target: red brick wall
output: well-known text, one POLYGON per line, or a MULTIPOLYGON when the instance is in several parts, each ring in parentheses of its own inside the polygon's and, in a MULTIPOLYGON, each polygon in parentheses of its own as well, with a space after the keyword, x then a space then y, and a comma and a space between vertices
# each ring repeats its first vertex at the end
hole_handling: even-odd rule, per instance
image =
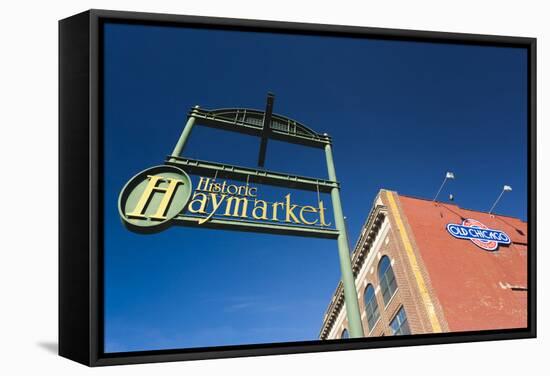
POLYGON ((450 331, 463 331, 527 327, 527 291, 516 291, 501 286, 512 285, 527 287, 527 224, 518 219, 462 209, 455 205, 440 203, 436 204, 430 201, 403 196, 399 196, 399 200, 430 278, 433 289, 442 307, 450 331), (462 223, 463 218, 476 219, 490 228, 506 232, 513 242, 508 246, 500 245, 497 251, 485 251, 468 240, 456 239, 447 232, 446 227, 448 223, 462 223))

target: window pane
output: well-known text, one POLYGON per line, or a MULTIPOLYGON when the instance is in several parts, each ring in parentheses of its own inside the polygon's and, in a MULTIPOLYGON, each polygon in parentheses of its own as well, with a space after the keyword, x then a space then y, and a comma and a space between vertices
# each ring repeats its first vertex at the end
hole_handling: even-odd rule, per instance
POLYGON ((344 329, 341 335, 342 340, 343 339, 345 339, 349 338, 349 335, 347 329, 344 329))
POLYGON ((378 272, 379 277, 380 281, 380 285, 385 305, 390 300, 397 288, 397 285, 391 264, 389 258, 386 256, 384 256, 379 263, 378 272))
POLYGON ((392 332, 393 335, 404 335, 411 334, 410 329, 408 325, 408 322, 405 311, 403 307, 401 307, 399 311, 391 322, 390 325, 392 332))
POLYGON ((402 324, 400 330, 400 335, 406 335, 411 334, 410 331, 407 320, 405 320, 402 324))
POLYGON ((369 284, 365 292, 365 301, 366 313, 369 329, 371 331, 379 317, 379 312, 377 302, 375 296, 375 292, 373 286, 369 284))

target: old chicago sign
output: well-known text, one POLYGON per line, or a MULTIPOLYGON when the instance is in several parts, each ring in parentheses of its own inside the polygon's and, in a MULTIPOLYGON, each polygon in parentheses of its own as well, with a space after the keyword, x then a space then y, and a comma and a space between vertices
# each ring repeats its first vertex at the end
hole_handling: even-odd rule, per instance
POLYGON ((469 240, 479 247, 485 250, 492 251, 496 250, 500 244, 510 244, 511 241, 509 236, 505 232, 489 228, 479 221, 472 219, 465 219, 462 224, 447 224, 447 231, 456 238, 469 240))

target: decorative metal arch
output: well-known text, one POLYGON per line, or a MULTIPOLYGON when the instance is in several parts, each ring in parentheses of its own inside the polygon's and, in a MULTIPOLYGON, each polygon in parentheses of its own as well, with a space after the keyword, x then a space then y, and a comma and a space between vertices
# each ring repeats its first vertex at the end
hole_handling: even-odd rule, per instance
MULTIPOLYGON (((201 125, 233 131, 255 136, 261 136, 264 131, 264 118, 266 113, 258 110, 243 108, 229 108, 209 110, 197 108, 190 111, 189 116, 194 116, 200 121, 201 125)), ((297 121, 281 115, 271 114, 269 124, 269 129, 271 133, 270 138, 292 143, 320 148, 324 148, 325 145, 331 143, 331 139, 328 135, 318 133, 301 123, 297 121)))

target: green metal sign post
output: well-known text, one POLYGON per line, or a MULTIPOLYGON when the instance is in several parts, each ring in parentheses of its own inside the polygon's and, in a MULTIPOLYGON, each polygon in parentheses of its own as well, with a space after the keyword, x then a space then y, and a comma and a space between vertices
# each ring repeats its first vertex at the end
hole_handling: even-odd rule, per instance
MULTIPOLYGON (((345 305, 348 319, 350 337, 356 338, 364 336, 360 314, 354 276, 352 270, 349 245, 345 222, 340 197, 340 187, 335 187, 331 189, 331 196, 336 228, 339 234, 337 239, 344 294, 345 305)), ((329 180, 336 182, 337 181, 335 169, 333 160, 331 144, 326 144, 325 150, 329 180)))
MULTIPOLYGON (((166 165, 174 166, 191 173, 249 182, 327 193, 331 195, 335 225, 335 229, 306 226, 300 226, 277 223, 262 223, 244 220, 237 221, 223 218, 213 218, 205 226, 216 228, 330 238, 337 240, 350 337, 364 337, 354 277, 352 270, 349 245, 340 196, 340 185, 337 180, 332 152, 332 139, 326 134, 320 134, 294 120, 273 113, 274 95, 268 94, 265 112, 237 108, 213 110, 205 110, 197 106, 191 109, 185 126, 171 155, 166 158, 166 165), (258 169, 190 159, 181 156, 187 142, 195 125, 201 125, 260 137, 260 147, 258 161, 258 169), (270 171, 263 169, 269 139, 318 148, 325 151, 328 174, 328 179, 313 178, 270 171)), ((180 214, 174 221, 184 225, 197 225, 196 218, 180 214)))

